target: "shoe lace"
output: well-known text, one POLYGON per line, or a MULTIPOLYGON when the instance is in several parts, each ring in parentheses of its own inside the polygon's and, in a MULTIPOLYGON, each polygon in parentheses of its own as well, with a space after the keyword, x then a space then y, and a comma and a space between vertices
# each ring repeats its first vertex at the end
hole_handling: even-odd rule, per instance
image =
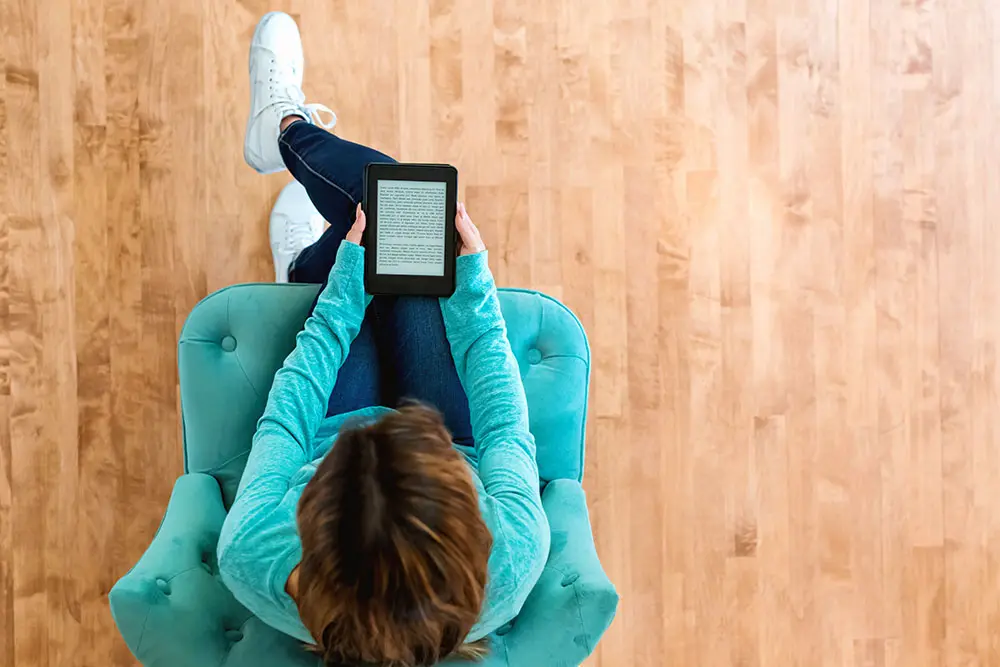
MULTIPOLYGON (((299 86, 292 84, 287 84, 281 92, 288 98, 294 108, 323 128, 329 130, 336 126, 337 118, 335 113, 325 105, 317 103, 305 103, 305 94, 299 86), (329 120, 324 122, 321 113, 329 114, 329 120)), ((272 57, 270 64, 269 73, 269 83, 273 86, 276 80, 295 80, 297 72, 291 63, 283 63, 272 57)))
POLYGON ((288 217, 284 217, 284 233, 281 239, 279 250, 290 253, 297 254, 316 241, 316 221, 312 220, 314 216, 306 219, 299 218, 295 219, 288 217))

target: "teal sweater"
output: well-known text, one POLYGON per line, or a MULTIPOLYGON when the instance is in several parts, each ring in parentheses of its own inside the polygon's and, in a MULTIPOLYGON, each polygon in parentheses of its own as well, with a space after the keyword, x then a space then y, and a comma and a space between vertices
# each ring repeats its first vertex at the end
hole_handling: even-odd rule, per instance
MULTIPOLYGON (((285 587, 289 576, 301 560, 302 548, 296 524, 296 509, 303 490, 315 471, 318 463, 331 449, 341 424, 350 417, 376 418, 389 410, 377 407, 325 419, 326 406, 340 368, 361 325, 370 298, 363 287, 364 249, 343 241, 329 281, 290 354, 276 374, 234 503, 221 531, 217 552, 222 580, 240 602, 265 623, 305 642, 314 643, 285 587)), ((467 640, 475 642, 516 617, 540 575, 549 553, 550 530, 541 504, 535 442, 529 431, 527 405, 516 361, 512 353, 485 252, 457 258, 457 288, 453 296, 440 302, 448 339, 460 379, 468 397, 476 450, 466 452, 483 517, 493 537, 485 604, 467 640)))

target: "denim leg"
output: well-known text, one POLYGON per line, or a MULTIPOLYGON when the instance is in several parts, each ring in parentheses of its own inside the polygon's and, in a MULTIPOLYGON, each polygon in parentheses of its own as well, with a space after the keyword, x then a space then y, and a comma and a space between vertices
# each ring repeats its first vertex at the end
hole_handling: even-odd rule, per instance
POLYGON ((279 138, 279 148, 285 163, 291 173, 305 188, 314 205, 330 225, 318 241, 304 250, 294 262, 289 272, 289 278, 294 282, 317 283, 325 284, 340 244, 353 224, 357 203, 363 199, 364 173, 366 165, 373 162, 396 162, 392 158, 371 148, 344 140, 320 128, 305 122, 290 124, 279 138))
POLYGON ((380 369, 379 354, 374 333, 372 317, 366 316, 358 335, 352 343, 347 357, 338 372, 334 388, 329 398, 327 416, 334 416, 382 404, 382 388, 380 378, 380 369))
POLYGON ((473 439, 468 400, 458 376, 447 339, 438 298, 409 296, 397 297, 382 296, 375 299, 371 306, 377 319, 376 337, 381 354, 381 362, 383 369, 392 371, 382 375, 383 403, 394 407, 406 399, 415 399, 439 409, 456 444, 472 447, 473 439))

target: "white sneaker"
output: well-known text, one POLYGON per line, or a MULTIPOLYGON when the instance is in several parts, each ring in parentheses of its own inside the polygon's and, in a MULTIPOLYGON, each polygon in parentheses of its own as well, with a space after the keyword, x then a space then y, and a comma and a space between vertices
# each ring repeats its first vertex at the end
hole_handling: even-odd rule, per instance
POLYGON ((270 243, 275 264, 276 283, 288 283, 288 272, 291 264, 302 250, 316 242, 324 232, 326 223, 309 198, 304 187, 297 181, 293 181, 284 187, 276 201, 270 217, 270 243))
POLYGON ((285 168, 279 149, 278 140, 282 118, 297 114, 310 123, 315 122, 327 129, 333 129, 337 116, 328 108, 319 104, 305 104, 305 97, 302 91, 304 60, 300 35, 295 21, 286 13, 270 12, 261 19, 254 33, 249 55, 250 93, 250 109, 245 138, 244 155, 246 162, 259 173, 275 173, 285 168), (323 123, 319 112, 329 113, 331 119, 328 123, 323 123))

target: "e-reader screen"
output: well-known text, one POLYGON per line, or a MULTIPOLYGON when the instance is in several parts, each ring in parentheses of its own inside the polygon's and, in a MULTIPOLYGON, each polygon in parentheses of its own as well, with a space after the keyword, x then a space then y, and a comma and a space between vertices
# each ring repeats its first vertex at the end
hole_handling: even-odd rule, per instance
POLYGON ((377 180, 377 241, 376 273, 386 275, 441 276, 445 275, 445 247, 447 184, 443 182, 427 181, 377 180))
POLYGON ((365 289, 371 295, 415 295, 447 297, 455 291, 457 233, 455 224, 458 176, 455 166, 443 164, 370 163, 365 167, 364 208, 369 220, 363 240, 365 247, 365 289))

